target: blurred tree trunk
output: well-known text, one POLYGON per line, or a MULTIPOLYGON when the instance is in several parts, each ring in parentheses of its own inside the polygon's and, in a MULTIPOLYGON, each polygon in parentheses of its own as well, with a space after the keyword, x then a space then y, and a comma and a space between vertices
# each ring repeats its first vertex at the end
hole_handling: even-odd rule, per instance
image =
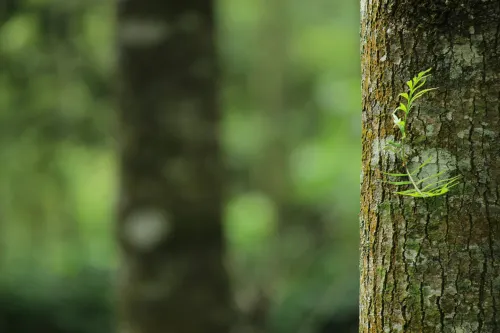
POLYGON ((118 237, 122 253, 120 280, 120 325, 123 333, 221 333, 228 332, 233 318, 228 277, 223 264, 225 249, 222 222, 223 198, 223 170, 218 139, 219 110, 217 94, 218 74, 215 40, 214 3, 209 1, 121 0, 118 6, 120 137, 121 188, 119 208, 118 237))
POLYGON ((500 7, 498 0, 472 0, 467 2, 452 0, 423 1, 409 0, 361 1, 362 25, 363 149, 361 232, 361 261, 360 332, 500 332, 500 206, 499 201, 500 171, 499 144, 500 112, 500 39, 499 35, 500 7), (427 95, 409 117, 413 157, 425 155, 433 157, 434 167, 452 169, 463 175, 462 184, 444 196, 427 199, 414 199, 393 194, 394 188, 381 182, 381 171, 390 172, 397 170, 397 161, 383 149, 385 140, 395 133, 390 113, 398 104, 398 93, 404 89, 404 82, 420 71, 431 67, 435 69, 428 85, 440 89, 427 95))

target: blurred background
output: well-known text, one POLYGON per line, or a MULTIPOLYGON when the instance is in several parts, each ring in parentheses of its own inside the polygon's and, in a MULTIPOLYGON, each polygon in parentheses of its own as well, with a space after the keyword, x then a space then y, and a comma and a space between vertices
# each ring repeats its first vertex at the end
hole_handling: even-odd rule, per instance
MULTIPOLYGON (((227 240, 230 252, 228 260, 236 304, 247 320, 248 332, 287 333, 309 333, 357 332, 358 300, 358 231, 361 117, 359 41, 359 5, 357 1, 337 0, 218 0, 220 62, 224 72, 221 97, 224 115, 222 138, 229 170, 226 176, 230 188, 225 208, 227 240)), ((114 110, 115 106, 113 82, 115 70, 114 2, 101 0, 1 0, 0 5, 0 333, 113 333, 113 272, 117 263, 113 227, 117 179, 115 173, 114 110)))

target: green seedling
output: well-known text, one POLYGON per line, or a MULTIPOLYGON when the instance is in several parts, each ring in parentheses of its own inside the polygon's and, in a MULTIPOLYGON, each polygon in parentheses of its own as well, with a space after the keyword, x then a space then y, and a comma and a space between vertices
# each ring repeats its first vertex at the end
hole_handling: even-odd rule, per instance
POLYGON ((401 138, 399 142, 393 141, 389 141, 384 149, 394 152, 401 161, 405 173, 383 173, 386 175, 404 180, 390 181, 385 182, 397 186, 410 186, 410 189, 394 192, 400 195, 422 198, 439 196, 447 193, 450 189, 458 184, 459 176, 443 179, 438 179, 447 171, 443 171, 421 179, 417 179, 417 175, 420 170, 430 162, 430 158, 425 161, 412 171, 408 170, 407 139, 407 127, 408 117, 413 107, 416 100, 422 97, 427 93, 438 88, 431 88, 423 89, 431 69, 422 72, 406 83, 408 87, 407 91, 398 95, 406 101, 401 103, 392 113, 392 118, 394 123, 394 127, 398 128, 401 134, 401 138))

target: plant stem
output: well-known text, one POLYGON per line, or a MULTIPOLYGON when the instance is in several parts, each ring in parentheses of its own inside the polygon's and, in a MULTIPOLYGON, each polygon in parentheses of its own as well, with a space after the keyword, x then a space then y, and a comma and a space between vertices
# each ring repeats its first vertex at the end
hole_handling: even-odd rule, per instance
POLYGON ((422 197, 427 197, 427 194, 423 194, 419 189, 413 178, 406 165, 405 164, 405 169, 409 178, 415 189, 422 197))

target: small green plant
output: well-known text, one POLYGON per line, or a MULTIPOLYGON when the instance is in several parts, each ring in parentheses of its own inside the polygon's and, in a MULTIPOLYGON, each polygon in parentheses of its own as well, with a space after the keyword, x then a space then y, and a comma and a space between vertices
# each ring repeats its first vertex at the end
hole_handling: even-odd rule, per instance
POLYGON ((414 105, 415 101, 436 88, 431 88, 423 89, 431 69, 422 72, 406 83, 408 87, 407 91, 399 94, 406 102, 399 105, 392 113, 393 122, 399 130, 401 134, 401 138, 399 142, 389 141, 385 148, 395 153, 397 157, 401 160, 405 173, 383 173, 389 176, 397 178, 404 178, 408 180, 390 181, 386 182, 396 186, 403 186, 410 185, 411 189, 398 191, 396 193, 402 195, 416 197, 430 197, 439 196, 445 194, 454 186, 458 184, 459 176, 443 179, 439 179, 446 171, 446 170, 421 179, 416 179, 417 173, 430 162, 431 158, 428 159, 411 171, 408 168, 407 141, 407 125, 408 117, 414 105))

